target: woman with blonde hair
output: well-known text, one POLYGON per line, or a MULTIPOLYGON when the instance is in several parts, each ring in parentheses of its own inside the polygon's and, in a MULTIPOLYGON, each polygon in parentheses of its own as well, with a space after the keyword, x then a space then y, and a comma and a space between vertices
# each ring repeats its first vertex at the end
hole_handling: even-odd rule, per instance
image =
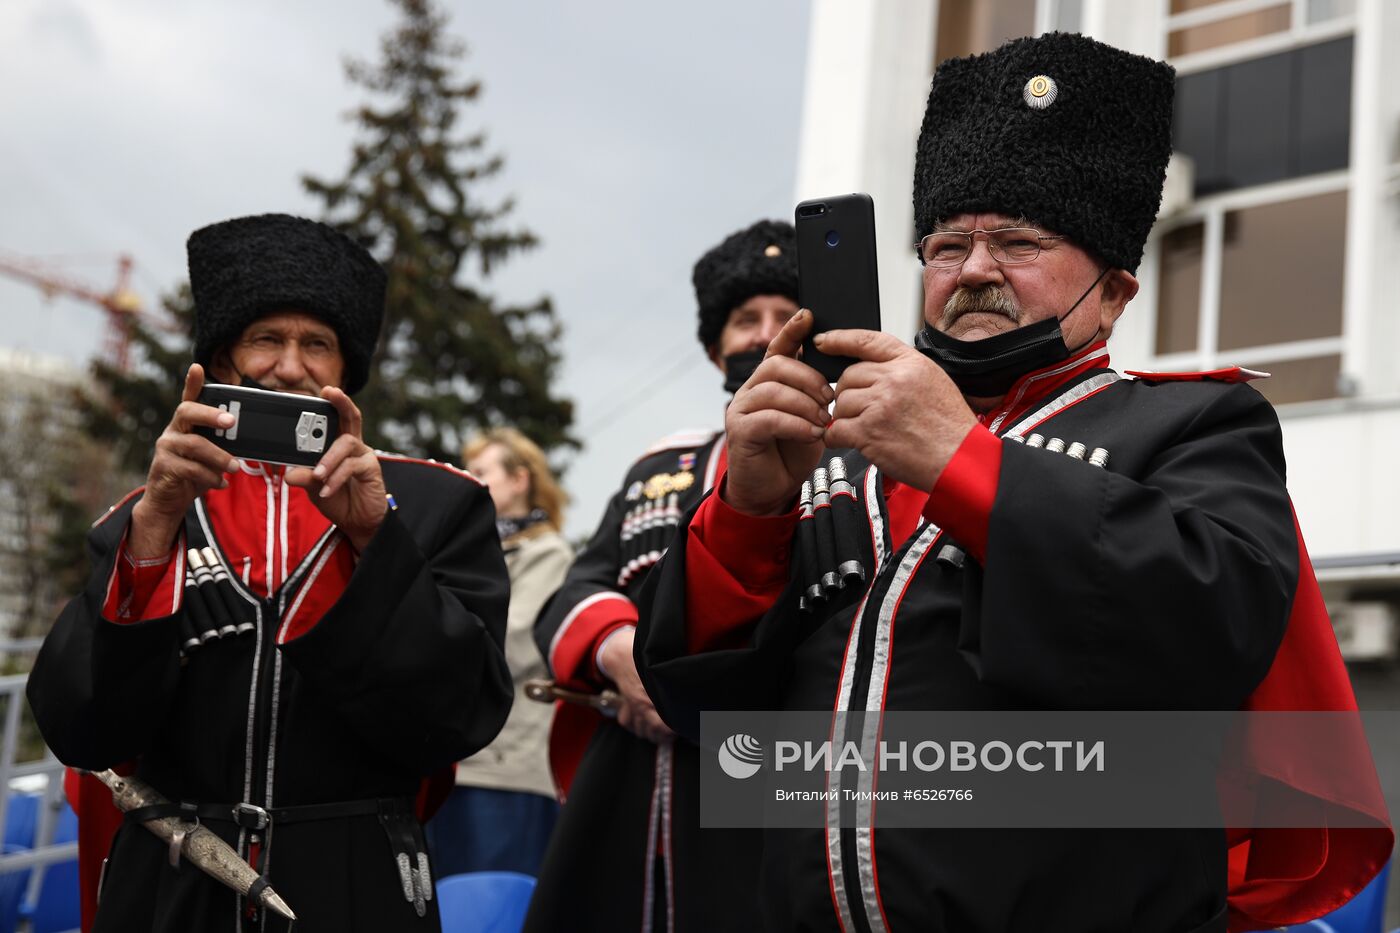
POLYGON ((487 485, 496 508, 497 522, 511 584, 505 651, 515 685, 515 701, 503 730, 491 744, 458 766, 455 789, 426 830, 439 877, 473 871, 504 870, 536 875, 558 813, 547 750, 552 706, 526 701, 521 686, 527 679, 548 675, 532 635, 534 620, 545 602, 561 584, 574 556, 560 532, 566 498, 539 447, 517 429, 502 427, 480 434, 464 444, 463 459, 469 471, 487 485))

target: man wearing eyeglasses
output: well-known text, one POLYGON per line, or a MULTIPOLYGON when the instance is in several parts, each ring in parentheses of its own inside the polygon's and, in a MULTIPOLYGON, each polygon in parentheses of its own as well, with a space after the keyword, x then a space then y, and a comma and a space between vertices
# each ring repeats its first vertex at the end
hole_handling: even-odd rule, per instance
MULTIPOLYGON (((680 734, 698 733, 700 711, 829 710, 834 740, 849 739, 868 763, 878 756, 879 729, 850 730, 848 714, 951 710, 1233 710, 1327 695, 1343 706, 1352 696, 1291 514, 1277 416, 1240 369, 1125 379, 1109 368, 1107 337, 1139 287, 1135 274, 1160 201, 1170 144, 1173 69, 1077 35, 1049 34, 941 65, 934 78, 916 156, 914 199, 926 323, 912 348, 888 333, 846 330, 816 337, 823 353, 856 357, 834 388, 797 357, 813 318, 803 310, 786 325, 728 411, 729 467, 655 573, 637 637, 639 666, 660 714, 680 734), (810 587, 798 488, 830 481, 820 467, 823 448, 855 448, 874 465, 852 480, 863 532, 852 562, 869 569, 833 591, 810 587), (1300 660, 1292 646, 1305 635, 1315 649, 1300 660)), ((881 825, 873 800, 826 808, 823 825, 764 833, 765 930, 1198 933, 1279 926, 1326 912, 1359 889, 1389 853, 1389 829, 1351 836, 1326 830, 1280 842, 1206 827, 1132 832, 1097 829, 920 829, 881 825)), ((826 787, 857 791, 875 786, 831 772, 826 787)))

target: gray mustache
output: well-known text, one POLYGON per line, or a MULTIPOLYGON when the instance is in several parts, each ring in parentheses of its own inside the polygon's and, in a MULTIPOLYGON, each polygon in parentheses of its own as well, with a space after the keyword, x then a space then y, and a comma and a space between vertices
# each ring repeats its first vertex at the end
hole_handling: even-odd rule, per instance
POLYGON ((987 286, 976 289, 961 287, 952 294, 945 304, 940 325, 946 327, 950 325, 958 318, 969 313, 993 313, 1000 314, 1018 323, 1021 312, 1017 304, 996 286, 987 286))

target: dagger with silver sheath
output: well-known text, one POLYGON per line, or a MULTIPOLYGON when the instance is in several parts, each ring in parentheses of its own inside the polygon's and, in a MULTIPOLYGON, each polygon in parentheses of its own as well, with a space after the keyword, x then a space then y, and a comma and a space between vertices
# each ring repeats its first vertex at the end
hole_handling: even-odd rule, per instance
MULTIPOLYGON (((174 816, 147 819, 142 825, 169 845, 172 864, 177 865, 181 855, 205 873, 242 896, 292 921, 297 919, 291 908, 234 849, 206 827, 174 816)), ((110 770, 91 773, 111 791, 115 805, 124 813, 146 807, 169 804, 168 800, 147 783, 134 776, 121 776, 110 770)))

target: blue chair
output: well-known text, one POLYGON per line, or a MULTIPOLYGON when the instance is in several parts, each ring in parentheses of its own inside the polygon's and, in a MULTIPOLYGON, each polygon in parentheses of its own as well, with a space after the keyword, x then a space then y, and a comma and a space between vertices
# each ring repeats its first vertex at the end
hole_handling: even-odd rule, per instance
POLYGON ((437 881, 436 892, 443 933, 519 933, 535 886, 534 877, 514 872, 475 872, 445 877, 437 881))
POLYGON ((24 793, 10 792, 6 813, 3 840, 4 844, 21 846, 27 849, 34 845, 38 811, 41 795, 33 793, 24 793))
POLYGON ((1383 926, 1386 890, 1390 866, 1388 862, 1370 883, 1353 897, 1350 901, 1327 915, 1304 924, 1287 927, 1288 933, 1384 933, 1383 926))
MULTIPOLYGON (((73 860, 48 865, 45 870, 36 899, 20 908, 20 916, 30 922, 30 933, 62 933, 80 928, 80 900, 78 862, 73 860)), ((53 842, 58 844, 77 840, 77 818, 70 806, 64 801, 55 826, 53 842)))
MULTIPOLYGON (((17 926, 20 903, 28 886, 32 869, 25 868, 20 870, 0 875, 0 933, 13 933, 17 926)), ((7 854, 29 851, 27 846, 4 842, 0 847, 0 852, 7 854)))

